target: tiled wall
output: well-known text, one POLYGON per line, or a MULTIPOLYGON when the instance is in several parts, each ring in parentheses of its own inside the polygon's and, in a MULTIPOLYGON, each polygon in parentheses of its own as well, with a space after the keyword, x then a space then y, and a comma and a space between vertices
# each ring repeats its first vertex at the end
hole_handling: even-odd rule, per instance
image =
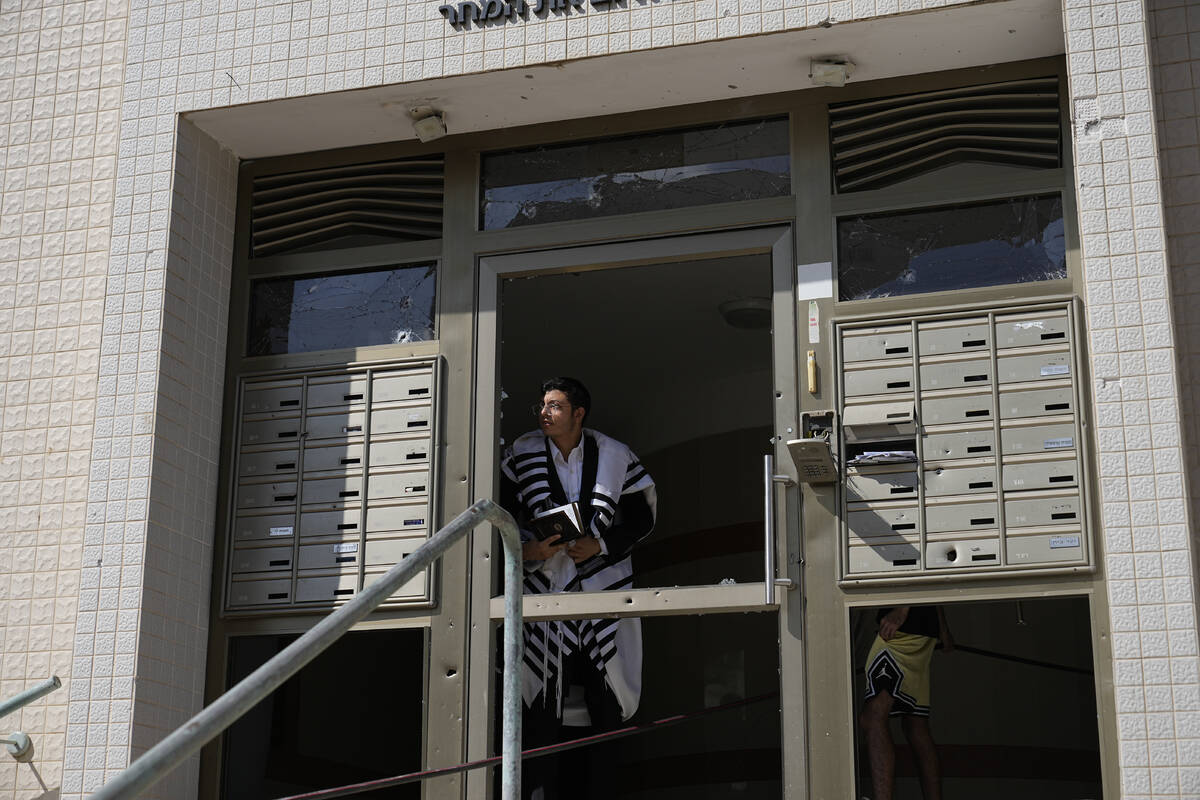
POLYGON ((1069 0, 1065 14, 1092 366, 1112 633, 1123 798, 1196 797, 1200 792, 1200 699, 1193 572, 1189 544, 1174 337, 1168 282, 1145 10, 1141 2, 1091 3, 1069 0))
POLYGON ((0 760, 1 799, 39 797, 60 784, 71 678, 86 666, 72 663, 75 623, 80 604, 95 596, 79 593, 96 395, 115 174, 126 27, 124 0, 89 0, 35 3, 1 0, 0 11, 0 426, 0 696, 8 697, 57 673, 66 686, 4 721, 5 731, 20 729, 32 735, 36 754, 31 765, 17 764, 4 753, 0 760))
MULTIPOLYGON (((126 215, 114 227, 99 383, 101 408, 93 454, 93 499, 88 508, 88 536, 102 539, 100 564, 85 561, 83 588, 99 590, 99 614, 81 606, 76 623, 76 663, 90 663, 90 677, 78 676, 71 697, 63 797, 89 792, 190 717, 202 705, 219 444, 237 160, 189 122, 180 121, 177 138, 170 130, 156 140, 167 143, 167 190, 139 195, 140 169, 161 163, 121 151, 115 207, 126 215)), ((194 759, 152 790, 153 797, 185 797, 195 789, 198 762, 194 759)))
POLYGON ((1163 186, 1168 257, 1175 312, 1176 331, 1180 347, 1179 361, 1187 472, 1190 477, 1192 519, 1200 519, 1200 391, 1200 317, 1193 313, 1200 298, 1200 91, 1200 5, 1182 0, 1153 0, 1149 4, 1153 40, 1154 82, 1161 168, 1165 178, 1163 186))
MULTIPOLYGON (((453 30, 430 2, 196 0, 131 4, 126 31, 123 2, 0 2, 0 148, 4 196, 0 227, 0 389, 4 413, 0 444, 0 531, 0 589, 8 593, 0 644, 0 687, 6 696, 53 670, 70 679, 69 687, 22 716, 21 726, 40 737, 37 769, 53 789, 63 752, 63 797, 80 797, 199 706, 204 648, 235 164, 228 154, 177 116, 182 111, 806 26, 947 5, 896 0, 682 0, 641 3, 532 24, 453 30)), ((1159 144, 1181 160, 1166 122, 1155 142, 1144 4, 1068 1, 1065 11, 1095 390, 1125 798, 1180 798, 1200 795, 1200 686, 1173 338, 1157 162, 1159 144)), ((40 795, 31 770, 0 759, 0 799, 40 795)), ((156 796, 187 797, 195 785, 194 766, 155 792, 156 796)), ((1169 222, 1191 217, 1168 185, 1169 222)), ((1177 13, 1163 0, 1154 15, 1177 13)))

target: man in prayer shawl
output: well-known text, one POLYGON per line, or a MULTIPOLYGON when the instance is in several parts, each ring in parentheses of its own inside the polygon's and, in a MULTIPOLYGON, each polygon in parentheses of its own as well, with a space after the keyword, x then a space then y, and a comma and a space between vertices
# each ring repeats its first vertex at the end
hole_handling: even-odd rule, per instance
POLYGON ((901 716, 902 729, 916 760, 924 800, 942 800, 941 779, 936 747, 929 728, 930 698, 930 669, 933 651, 939 639, 946 653, 954 650, 954 643, 941 606, 901 606, 880 610, 877 617, 879 628, 867 657, 865 702, 860 715, 860 722, 866 742, 874 793, 870 800, 892 800, 895 780, 895 753, 888 716, 901 716))
MULTIPOLYGON (((520 436, 502 458, 502 505, 514 515, 523 532, 524 593, 619 590, 632 587, 631 551, 654 527, 656 497, 653 482, 627 445, 583 426, 591 407, 590 394, 580 381, 559 376, 542 382, 541 399, 534 408, 540 428, 520 436), (529 520, 543 512, 578 501, 584 535, 563 543, 556 534, 541 540, 529 530, 529 520)), ((635 713, 640 699, 642 648, 639 618, 536 622, 526 625, 523 685, 525 747, 536 747, 564 740, 563 727, 594 733, 616 728, 635 713)), ((610 796, 604 784, 612 770, 596 770, 590 775, 583 774, 591 754, 581 749, 582 763, 567 771, 566 759, 550 756, 526 761, 523 796, 535 800, 610 796)))

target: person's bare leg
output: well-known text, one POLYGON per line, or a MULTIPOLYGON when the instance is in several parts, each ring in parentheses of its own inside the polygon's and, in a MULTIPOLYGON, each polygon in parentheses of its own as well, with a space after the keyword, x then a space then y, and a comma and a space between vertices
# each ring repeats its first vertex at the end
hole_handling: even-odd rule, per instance
POLYGON ((873 788, 872 800, 892 800, 894 781, 895 755, 889 722, 889 716, 893 703, 893 696, 884 690, 865 701, 860 716, 860 724, 866 743, 873 788))
POLYGON ((941 800, 942 795, 940 770, 936 746, 931 734, 928 718, 905 715, 902 719, 903 730, 916 760, 924 800, 941 800))

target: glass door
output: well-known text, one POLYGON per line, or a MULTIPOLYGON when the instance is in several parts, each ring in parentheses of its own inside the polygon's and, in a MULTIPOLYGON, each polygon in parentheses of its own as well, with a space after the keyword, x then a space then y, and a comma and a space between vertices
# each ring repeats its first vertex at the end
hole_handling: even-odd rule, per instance
MULTIPOLYGON (((632 572, 608 590, 527 593, 525 619, 541 627, 534 642, 533 689, 564 707, 553 741, 598 732, 580 684, 557 685, 550 662, 594 630, 599 652, 613 638, 624 678, 604 678, 620 697, 621 725, 644 725, 682 714, 688 718, 678 725, 531 762, 526 775, 549 784, 591 774, 606 797, 778 797, 805 783, 799 592, 789 588, 798 577, 797 493, 784 443, 797 429, 795 304, 791 271, 791 228, 779 227, 481 258, 476 477, 479 496, 499 497, 499 461, 514 442, 544 441, 534 414, 546 377, 569 376, 586 383, 592 399, 585 426, 628 446, 654 482, 655 530, 631 549, 632 572), (570 631, 566 648, 544 644, 563 630, 570 631)), ((497 542, 480 539, 475 546, 473 589, 476 630, 493 632, 502 615, 497 542)), ((492 670, 472 668, 470 709, 491 709, 469 721, 471 758, 491 752, 497 693, 492 670)), ((471 665, 495 663, 490 637, 474 636, 471 665)), ((487 789, 487 778, 476 775, 470 796, 487 789)), ((581 797, 577 785, 563 786, 564 796, 581 797)))

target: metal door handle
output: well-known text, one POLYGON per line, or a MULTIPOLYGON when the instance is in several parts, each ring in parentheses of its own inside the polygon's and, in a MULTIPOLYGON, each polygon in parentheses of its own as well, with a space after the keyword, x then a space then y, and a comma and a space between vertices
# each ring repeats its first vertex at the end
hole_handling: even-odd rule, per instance
POLYGON ((775 473, 773 455, 767 453, 764 457, 764 531, 765 600, 768 605, 775 605, 775 586, 781 586, 792 589, 795 583, 789 578, 776 578, 775 537, 774 489, 776 482, 790 487, 796 483, 789 476, 775 473))

